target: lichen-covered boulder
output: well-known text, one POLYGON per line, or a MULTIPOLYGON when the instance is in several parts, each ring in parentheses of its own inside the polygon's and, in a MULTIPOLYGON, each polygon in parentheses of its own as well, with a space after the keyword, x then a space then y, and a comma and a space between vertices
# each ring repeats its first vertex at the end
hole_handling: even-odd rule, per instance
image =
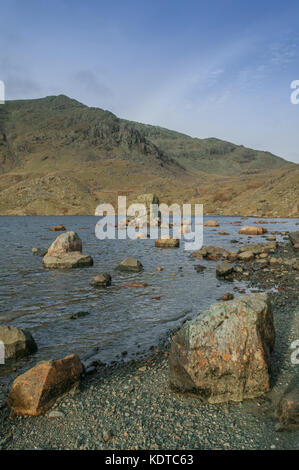
POLYGON ((0 326, 0 340, 4 346, 4 357, 5 361, 11 359, 17 359, 31 354, 37 352, 37 346, 32 336, 29 331, 20 329, 13 326, 0 326))
POLYGON ((186 322, 172 339, 169 361, 169 376, 172 387, 181 391, 197 393, 200 397, 211 403, 217 403, 231 401, 241 401, 247 398, 253 398, 262 395, 269 390, 270 384, 269 377, 270 353, 274 346, 275 334, 270 301, 266 294, 252 294, 230 301, 216 303, 193 320, 186 322))
POLYGON ((78 356, 74 354, 58 360, 39 363, 38 365, 16 378, 9 393, 8 402, 14 413, 24 415, 37 416, 45 413, 55 402, 58 398, 78 386, 83 372, 83 366, 78 356))

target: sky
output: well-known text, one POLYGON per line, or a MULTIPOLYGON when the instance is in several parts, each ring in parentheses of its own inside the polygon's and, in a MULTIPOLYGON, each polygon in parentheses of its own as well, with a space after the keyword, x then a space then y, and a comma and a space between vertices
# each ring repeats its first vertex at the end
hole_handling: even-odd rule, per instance
POLYGON ((201 138, 215 137, 253 148, 269 151, 299 164, 299 106, 291 103, 291 83, 299 78, 299 11, 298 0, 183 0, 116 0, 112 2, 99 0, 0 0, 1 14, 0 45, 0 79, 5 83, 6 99, 24 99, 63 94, 74 98, 87 105, 107 109, 122 118, 161 126, 201 138))

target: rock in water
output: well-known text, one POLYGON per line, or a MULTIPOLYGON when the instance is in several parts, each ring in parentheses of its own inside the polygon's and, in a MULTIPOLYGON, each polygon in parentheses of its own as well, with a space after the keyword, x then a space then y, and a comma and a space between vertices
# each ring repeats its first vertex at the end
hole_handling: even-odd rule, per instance
POLYGON ((37 350, 37 346, 32 336, 28 331, 19 329, 13 326, 0 326, 0 341, 4 343, 5 357, 4 355, 5 360, 13 359, 17 359, 36 352, 37 350))
POLYGON ((9 393, 8 402, 14 413, 24 415, 37 416, 45 413, 55 402, 58 398, 79 385, 83 371, 83 367, 78 356, 74 354, 55 361, 43 362, 16 378, 9 393))
POLYGON ((44 257, 46 255, 47 251, 48 250, 34 247, 33 249, 32 247, 32 255, 37 256, 44 257))
POLYGON ((64 254, 70 252, 82 252, 82 242, 80 238, 76 232, 70 231, 57 237, 55 241, 51 245, 48 250, 47 255, 53 255, 64 254))
POLYGON ((66 229, 66 227, 64 225, 60 224, 58 225, 51 228, 50 227, 50 231, 65 231, 66 229))
POLYGON ((232 264, 227 262, 225 262, 218 264, 216 267, 216 275, 220 277, 224 277, 229 275, 233 273, 234 269, 233 265, 232 264))
POLYGON ((102 273, 104 274, 95 276, 91 283, 92 286, 95 287, 106 287, 111 285, 111 280, 112 282, 111 275, 108 273, 102 273))
POLYGON ((298 379, 294 386, 285 392, 278 404, 276 410, 276 415, 279 420, 281 426, 280 430, 286 430, 293 431, 299 429, 299 384, 298 379))
POLYGON ((176 248, 180 246, 180 240, 175 238, 167 237, 166 238, 162 238, 155 240, 155 247, 162 248, 176 248))
POLYGON ((244 251, 238 254, 238 258, 239 260, 247 262, 252 260, 254 259, 254 255, 253 252, 249 251, 244 251))
POLYGON ((251 226, 245 226, 239 230, 239 234, 256 235, 262 235, 267 232, 267 229, 263 227, 251 226))
POLYGON ((67 232, 59 236, 51 245, 43 259, 43 264, 46 268, 53 269, 62 269, 79 268, 93 265, 93 260, 90 256, 82 254, 82 242, 80 238, 77 233, 70 231, 72 232, 67 232))
POLYGON ((204 226, 211 227, 218 227, 219 225, 219 223, 215 220, 209 220, 205 222, 204 225, 204 226))
POLYGON ((269 390, 270 385, 269 380, 270 352, 274 347, 275 334, 271 306, 268 296, 264 293, 247 295, 231 301, 216 303, 196 318, 187 322, 172 339, 169 361, 169 370, 170 384, 176 389, 183 391, 193 391, 201 397, 211 403, 217 403, 231 401, 241 401, 247 398, 253 398, 262 395, 269 390))
POLYGON ((289 233, 289 238, 293 246, 294 250, 299 250, 299 231, 295 232, 293 232, 289 233))
POLYGON ((118 270, 132 272, 138 272, 142 270, 143 270, 143 266, 141 262, 135 258, 129 257, 127 258, 121 262, 117 268, 118 270))

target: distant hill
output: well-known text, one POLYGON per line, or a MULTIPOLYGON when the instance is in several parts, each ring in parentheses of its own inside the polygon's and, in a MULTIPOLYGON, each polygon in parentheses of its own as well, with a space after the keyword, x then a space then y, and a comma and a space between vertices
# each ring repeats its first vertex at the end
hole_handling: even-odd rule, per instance
POLYGON ((65 96, 61 95, 32 100, 9 101, 0 107, 0 214, 93 214, 97 204, 101 202, 116 202, 117 194, 127 194, 131 202, 139 193, 156 191, 165 202, 204 202, 206 211, 225 214, 236 213, 262 215, 298 216, 298 166, 270 153, 250 149, 214 138, 199 139, 159 127, 123 120, 108 111, 89 107, 65 96))

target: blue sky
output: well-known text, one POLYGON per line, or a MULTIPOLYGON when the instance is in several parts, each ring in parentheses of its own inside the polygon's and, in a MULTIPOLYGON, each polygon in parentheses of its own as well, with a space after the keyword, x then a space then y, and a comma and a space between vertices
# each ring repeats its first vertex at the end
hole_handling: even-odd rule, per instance
POLYGON ((291 81, 299 79, 299 9, 297 0, 237 0, 184 1, 170 0, 115 0, 111 2, 99 0, 1 0, 0 61, 0 79, 5 81, 7 99, 33 98, 63 93, 88 105, 108 109, 123 118, 159 125, 186 133, 195 137, 216 137, 254 148, 268 150, 285 158, 299 163, 299 106, 290 103, 291 81))

